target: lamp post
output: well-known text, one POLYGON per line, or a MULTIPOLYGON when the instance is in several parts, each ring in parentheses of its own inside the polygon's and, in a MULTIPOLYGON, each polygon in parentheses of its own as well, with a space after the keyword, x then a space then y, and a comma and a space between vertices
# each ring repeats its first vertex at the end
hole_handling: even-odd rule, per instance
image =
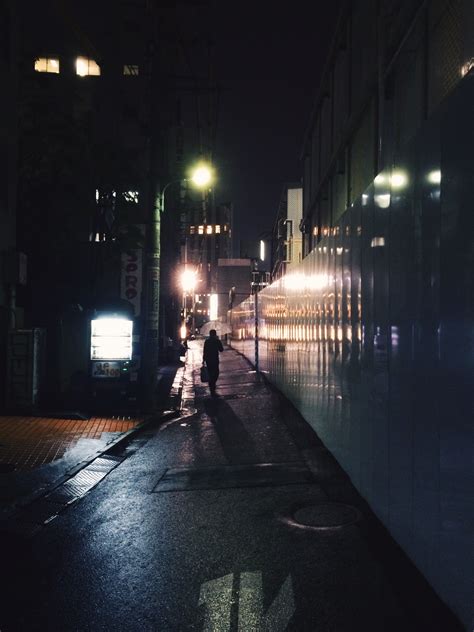
MULTIPOLYGON (((196 270, 189 269, 185 269, 181 276, 181 283, 183 291, 183 325, 181 335, 182 338, 186 337, 187 304, 187 298, 188 294, 194 296, 197 280, 197 274, 196 270)), ((194 332, 194 300, 193 298, 192 307, 192 332, 194 332)))
POLYGON ((158 372, 159 350, 160 285, 161 259, 161 216, 165 210, 165 195, 169 187, 174 184, 188 182, 197 188, 206 188, 212 183, 214 175, 211 167, 202 161, 191 169, 188 177, 168 182, 154 197, 149 225, 146 279, 146 305, 143 342, 142 341, 143 357, 142 380, 145 392, 145 406, 147 410, 152 411, 156 410, 156 391, 158 372))

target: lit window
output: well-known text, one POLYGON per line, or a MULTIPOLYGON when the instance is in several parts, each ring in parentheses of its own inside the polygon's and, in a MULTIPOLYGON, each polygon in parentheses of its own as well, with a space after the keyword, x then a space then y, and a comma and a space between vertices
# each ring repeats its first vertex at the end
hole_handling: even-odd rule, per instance
POLYGON ((212 227, 213 229, 212 225, 208 225, 207 227, 206 225, 206 233, 208 234, 212 234, 212 227))
POLYGON ((375 236, 377 237, 373 237, 371 241, 371 246, 372 248, 379 247, 384 247, 385 245, 385 240, 383 236, 375 236))
POLYGON ((134 203, 138 203, 139 201, 139 192, 137 191, 127 191, 122 193, 122 195, 125 201, 134 203))
POLYGON ((123 75, 126 76, 138 76, 139 72, 139 65, 127 64, 123 66, 123 75))
POLYGON ((221 228, 220 225, 216 225, 215 228, 215 230, 216 234, 221 232, 221 228))
POLYGON ((227 225, 224 225, 224 232, 227 232, 228 228, 227 225))
POLYGON ((85 76, 98 76, 102 73, 99 66, 94 60, 84 57, 77 57, 76 62, 76 74, 82 77, 85 76))
POLYGON ((59 59, 55 58, 36 58, 34 68, 36 72, 41 72, 48 73, 59 74, 60 70, 59 63, 59 59))
POLYGON ((198 228, 198 232, 200 235, 204 234, 204 226, 202 225, 201 224, 198 228))
POLYGON ((193 224, 193 226, 190 226, 190 234, 195 234, 196 230, 196 228, 193 224))

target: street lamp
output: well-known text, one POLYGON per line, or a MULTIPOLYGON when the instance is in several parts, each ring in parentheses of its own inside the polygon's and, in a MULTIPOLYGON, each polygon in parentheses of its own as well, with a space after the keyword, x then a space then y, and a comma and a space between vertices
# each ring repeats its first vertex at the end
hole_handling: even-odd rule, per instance
POLYGON ((179 183, 183 184, 191 182, 196 189, 204 189, 212 184, 214 177, 214 172, 211 166, 204 162, 200 162, 189 171, 188 177, 168 182, 163 188, 160 194, 159 203, 159 208, 162 214, 165 209, 165 193, 171 185, 179 183))
POLYGON ((165 209, 165 193, 172 184, 189 182, 198 189, 204 189, 212 184, 214 177, 214 171, 210 165, 202 161, 192 167, 189 171, 186 178, 170 181, 155 195, 151 211, 148 239, 146 284, 146 313, 144 339, 142 344, 143 352, 143 374, 145 382, 146 400, 146 406, 154 411, 155 406, 155 396, 159 355, 160 271, 161 216, 165 209))

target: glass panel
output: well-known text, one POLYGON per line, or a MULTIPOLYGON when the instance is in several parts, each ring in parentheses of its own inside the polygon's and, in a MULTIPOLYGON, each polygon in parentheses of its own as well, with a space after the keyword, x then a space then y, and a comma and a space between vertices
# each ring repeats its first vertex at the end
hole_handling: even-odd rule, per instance
POLYGON ((80 76, 99 76, 101 73, 99 65, 93 60, 85 57, 77 57, 76 62, 76 74, 80 76))
POLYGON ((127 64, 123 66, 123 75, 128 76, 137 76, 139 73, 139 66, 137 65, 127 64))
POLYGON ((55 58, 39 58, 35 60, 35 65, 34 67, 36 72, 42 72, 55 74, 59 74, 60 70, 59 59, 55 58))

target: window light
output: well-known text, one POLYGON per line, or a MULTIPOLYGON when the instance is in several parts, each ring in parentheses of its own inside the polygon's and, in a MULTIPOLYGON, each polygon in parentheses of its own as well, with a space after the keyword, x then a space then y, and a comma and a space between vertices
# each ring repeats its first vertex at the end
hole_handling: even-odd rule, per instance
POLYGON ((204 226, 202 225, 201 224, 198 228, 198 232, 200 235, 204 234, 204 226))
POLYGON ((76 60, 76 74, 82 77, 87 76, 99 76, 101 73, 100 66, 93 60, 89 58, 80 56, 76 60))
POLYGON ((216 234, 221 232, 221 228, 220 225, 216 225, 215 228, 215 230, 216 234))
POLYGON ((139 67, 138 65, 130 64, 125 64, 123 67, 123 75, 126 76, 138 76, 139 74, 139 67))
POLYGON ((139 201, 139 192, 137 191, 126 191, 122 193, 122 196, 126 202, 138 203, 139 201))
POLYGON ((207 227, 206 225, 206 233, 208 234, 212 234, 212 227, 213 229, 212 225, 208 225, 207 227))
POLYGON ((36 58, 34 68, 36 72, 42 72, 46 73, 59 74, 60 70, 59 59, 55 58, 36 58))

